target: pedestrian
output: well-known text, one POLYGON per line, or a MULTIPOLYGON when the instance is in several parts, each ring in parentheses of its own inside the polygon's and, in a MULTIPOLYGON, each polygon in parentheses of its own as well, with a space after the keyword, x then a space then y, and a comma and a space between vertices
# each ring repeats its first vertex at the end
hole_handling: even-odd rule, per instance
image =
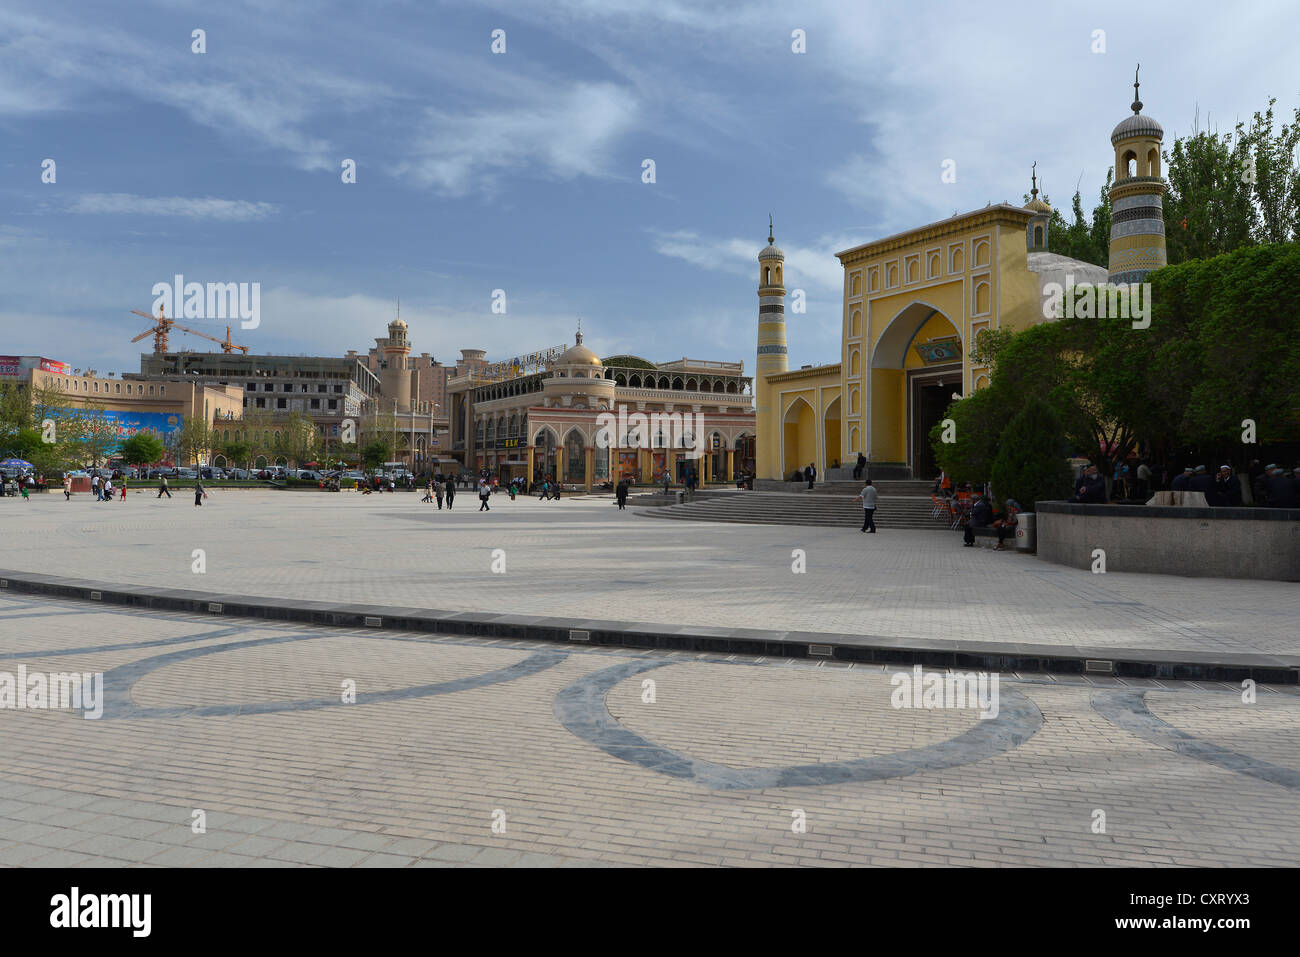
POLYGON ((111 478, 106 478, 103 482, 101 489, 100 501, 105 502, 111 502, 113 490, 112 482, 111 478))
POLYGON ((421 501, 423 503, 432 503, 433 499, 432 490, 432 478, 426 484, 425 494, 421 501))
POLYGON ((1006 503, 1006 511, 1003 516, 993 522, 993 526, 997 531, 998 542, 994 550, 1005 550, 1004 539, 1008 534, 1014 536, 1017 523, 1017 516, 1020 511, 1019 503, 1012 499, 1008 499, 1006 503))
POLYGON ((97 472, 92 475, 92 491, 97 501, 101 500, 102 496, 101 489, 101 478, 97 472))
POLYGON ((857 455, 856 463, 853 474, 853 478, 857 480, 862 478, 867 462, 865 455, 860 452, 857 455))
POLYGON ((864 519, 861 532, 875 533, 874 513, 877 506, 877 491, 870 479, 866 479, 862 492, 855 499, 861 501, 864 512, 864 519))
POLYGON ((121 480, 120 501, 125 501, 127 497, 127 490, 126 479, 124 476, 121 480))
POLYGON ((1241 484, 1238 478, 1232 471, 1229 465, 1221 465, 1215 480, 1215 489, 1217 504, 1221 507, 1240 507, 1242 503, 1242 493, 1241 484))
POLYGON ((448 510, 452 509, 456 490, 455 489, 455 482, 453 478, 449 477, 446 483, 446 501, 448 510))
POLYGON ((663 473, 664 492, 665 496, 671 495, 671 488, 670 475, 666 467, 663 473))
POLYGON ((1207 505, 1213 506, 1220 505, 1214 477, 1208 473, 1205 465, 1201 464, 1196 466, 1193 474, 1188 484, 1188 490, 1192 492, 1200 492, 1204 495, 1207 505))
POLYGON ((625 510, 628 496, 628 486, 626 480, 620 480, 615 491, 616 500, 619 510, 625 510))
POLYGON ((157 498, 161 499, 165 494, 169 499, 172 497, 170 493, 166 476, 164 475, 159 478, 159 490, 157 498))
POLYGON ((438 510, 441 510, 443 506, 444 494, 444 483, 439 482, 434 485, 435 498, 438 510))
POLYGON ((805 471, 805 476, 808 483, 808 489, 813 490, 815 481, 817 475, 817 471, 813 463, 810 463, 805 471))
POLYGON ((479 511, 490 510, 489 501, 491 493, 491 488, 486 479, 481 479, 479 486, 478 493, 481 503, 479 511))
POLYGON ((194 506, 202 506, 202 499, 205 497, 206 493, 200 479, 196 479, 194 488, 195 494, 195 499, 194 506))
MULTIPOLYGON (((63 480, 63 487, 66 501, 70 501, 71 491, 71 477, 65 473, 63 480)), ((0 483, 4 480, 0 477, 0 483)))
POLYGON ((1137 471, 1138 489, 1139 496, 1143 502, 1147 501, 1151 496, 1151 489, 1152 471, 1146 461, 1143 460, 1139 463, 1137 471))
POLYGON ((512 502, 515 501, 517 492, 517 484, 515 481, 511 481, 508 486, 508 493, 512 502))

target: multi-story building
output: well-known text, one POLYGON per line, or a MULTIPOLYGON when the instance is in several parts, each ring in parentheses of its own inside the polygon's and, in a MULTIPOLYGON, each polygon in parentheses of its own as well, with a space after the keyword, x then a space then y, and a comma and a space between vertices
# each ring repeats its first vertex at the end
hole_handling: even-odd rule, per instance
POLYGON ((741 471, 751 475, 754 463, 754 416, 750 380, 742 363, 682 359, 658 365, 636 356, 616 356, 603 361, 583 343, 579 332, 574 345, 556 356, 540 371, 526 373, 519 367, 499 375, 467 374, 450 380, 451 455, 472 471, 489 470, 507 480, 520 475, 534 481, 548 477, 587 488, 623 478, 647 483, 661 480, 665 472, 678 483, 690 468, 704 481, 728 481, 741 471))

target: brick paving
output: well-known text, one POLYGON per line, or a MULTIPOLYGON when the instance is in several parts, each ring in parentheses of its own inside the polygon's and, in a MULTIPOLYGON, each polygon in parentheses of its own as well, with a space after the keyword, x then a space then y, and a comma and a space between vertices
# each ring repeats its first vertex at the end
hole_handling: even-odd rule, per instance
MULTIPOLYGON (((1249 773, 1269 767, 1295 773, 1300 690, 1260 685, 1258 702, 1246 705, 1235 685, 1005 674, 1002 688, 1029 701, 1037 718, 1031 735, 985 756, 956 745, 956 760, 943 767, 925 758, 981 725, 973 711, 893 709, 891 673, 882 667, 598 648, 306 627, 101 607, 77 602, 0 595, 0 670, 105 672, 106 705, 99 721, 58 710, 0 710, 0 864, 31 866, 423 866, 956 865, 1293 865, 1300 847, 1300 788, 1249 773), (560 718, 562 699, 611 732, 636 736, 681 759, 739 771, 911 755, 905 772, 872 780, 726 790, 706 776, 676 775, 573 733, 560 718), (1141 695, 1151 715, 1231 760, 1211 760, 1121 727, 1094 706, 1100 695, 1141 695), (639 661, 656 665, 587 700, 570 695, 599 672, 639 661), (196 808, 206 814, 206 833, 191 830, 196 808), (340 689, 355 681, 357 702, 344 703, 340 689), (1106 813, 1105 833, 1093 833, 1095 811, 1106 813)), ((134 528, 112 553, 99 548, 102 577, 118 578, 132 567, 134 528)), ((230 518, 206 528, 182 523, 217 555, 230 546, 230 518)), ((539 536, 542 506, 530 509, 512 534, 539 536)), ((440 542, 426 547, 424 564, 454 564, 440 542)), ((323 549, 276 545, 281 555, 323 556, 323 549)), ((568 542, 554 561, 580 561, 577 541, 568 542)), ((436 540, 443 530, 416 521, 419 534, 436 540)), ((342 534, 330 525, 308 529, 311 537, 342 534)), ((402 543, 379 537, 375 557, 402 543)), ((340 568, 321 572, 353 588, 340 568)), ((697 556, 713 546, 684 543, 697 556)), ((622 575, 649 574, 625 563, 622 575)), ((145 565, 167 565, 150 552, 145 565)))
POLYGON ((1293 583, 1092 572, 1053 565, 1024 554, 960 548, 960 534, 882 529, 873 537, 848 529, 663 522, 616 510, 607 496, 547 502, 496 496, 491 512, 479 513, 472 496, 460 496, 452 513, 419 503, 419 494, 374 495, 215 490, 201 509, 181 495, 160 501, 147 491, 104 507, 83 494, 66 503, 61 495, 34 496, 31 502, 0 500, 9 529, 4 567, 91 580, 262 596, 423 608, 918 638, 1181 651, 1300 655, 1300 601, 1293 583), (806 573, 792 572, 795 548, 806 555, 806 573), (194 573, 194 549, 203 549, 206 571, 194 573), (506 562, 505 574, 491 573, 496 549, 506 562))

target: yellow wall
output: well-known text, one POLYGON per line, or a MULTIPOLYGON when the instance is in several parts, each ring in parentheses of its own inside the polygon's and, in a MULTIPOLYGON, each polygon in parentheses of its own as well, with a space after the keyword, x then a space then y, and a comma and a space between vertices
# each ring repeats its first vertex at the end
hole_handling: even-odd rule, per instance
POLYGON ((903 462, 906 457, 906 421, 905 372, 897 369, 875 369, 872 378, 871 427, 871 447, 866 454, 871 462, 903 462))

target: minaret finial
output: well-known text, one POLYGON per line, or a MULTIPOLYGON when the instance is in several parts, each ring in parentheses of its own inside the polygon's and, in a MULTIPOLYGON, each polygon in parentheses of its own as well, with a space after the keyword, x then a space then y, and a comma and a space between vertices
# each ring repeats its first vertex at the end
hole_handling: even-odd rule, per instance
POLYGON ((1034 199, 1036 199, 1039 191, 1037 187, 1036 176, 1036 160, 1032 167, 1032 185, 1031 194, 1034 199))
POLYGON ((581 345, 582 341, 581 320, 579 317, 577 331, 575 339, 575 344, 581 345))
POLYGON ((769 245, 774 245, 774 236, 773 219, 771 214, 769 214, 769 245))
POLYGON ((1134 101, 1130 106, 1135 114, 1139 114, 1143 105, 1139 96, 1139 83, 1138 76, 1140 69, 1140 62, 1135 70, 1135 77, 1134 88, 1135 92, 1134 101))

